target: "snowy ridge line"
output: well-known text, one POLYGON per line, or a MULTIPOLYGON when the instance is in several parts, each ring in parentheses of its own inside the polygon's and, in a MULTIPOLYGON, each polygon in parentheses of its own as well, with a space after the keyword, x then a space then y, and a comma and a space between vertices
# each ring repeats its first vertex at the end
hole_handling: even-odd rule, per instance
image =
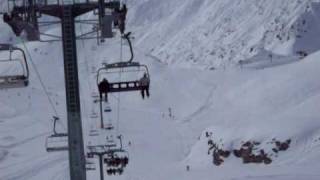
MULTIPOLYGON (((295 25, 300 23, 300 17, 313 11, 319 0, 312 1, 308 0, 303 1, 299 0, 284 0, 280 1, 274 0, 264 1, 243 1, 235 3, 233 0, 220 0, 214 1, 200 0, 188 0, 190 1, 177 0, 173 2, 169 0, 162 1, 150 0, 142 2, 136 1, 132 2, 133 10, 129 11, 130 16, 131 14, 130 22, 138 31, 142 29, 146 31, 138 35, 139 39, 138 46, 143 48, 157 56, 166 63, 180 67, 199 67, 207 69, 235 64, 240 60, 247 59, 259 53, 264 49, 276 52, 281 52, 281 50, 285 50, 287 54, 294 54, 294 48, 289 48, 290 43, 303 47, 303 42, 298 41, 296 35, 308 36, 308 32, 300 32, 301 27, 295 25), (145 14, 138 12, 143 9, 145 14)), ((314 38, 309 41, 316 41, 314 38)), ((316 30, 312 27, 312 31, 316 30)))

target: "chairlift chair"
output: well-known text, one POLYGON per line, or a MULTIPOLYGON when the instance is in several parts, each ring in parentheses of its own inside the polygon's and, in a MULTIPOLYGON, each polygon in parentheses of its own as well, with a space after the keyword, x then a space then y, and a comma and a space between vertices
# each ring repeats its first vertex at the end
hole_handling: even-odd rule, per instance
POLYGON ((109 168, 105 171, 108 173, 106 174, 110 176, 113 175, 118 175, 116 174, 122 175, 123 171, 124 171, 123 167, 119 167, 121 168, 109 168))
POLYGON ((104 125, 105 129, 108 130, 113 130, 114 129, 114 125, 113 127, 112 123, 108 123, 104 125))
POLYGON ((92 171, 96 170, 96 165, 94 161, 90 159, 93 159, 91 158, 86 158, 86 162, 85 167, 87 171, 92 171))
POLYGON ((121 92, 133 91, 137 91, 144 90, 146 87, 140 83, 140 78, 145 74, 150 80, 150 76, 149 71, 147 66, 138 62, 133 62, 134 55, 133 52, 132 45, 129 37, 131 33, 129 32, 123 36, 128 42, 130 48, 131 56, 129 60, 125 62, 119 62, 108 64, 104 63, 102 68, 98 69, 96 78, 97 87, 104 77, 105 78, 109 81, 109 88, 108 93, 121 92), (118 79, 112 79, 111 75, 116 75, 120 73, 122 73, 126 75, 126 74, 130 76, 130 77, 131 78, 125 79, 125 77, 120 80, 118 79), (132 75, 136 74, 134 75, 139 75, 141 76, 134 78, 136 79, 132 79, 132 75))
POLYGON ((107 103, 104 103, 104 112, 111 112, 112 110, 109 103, 105 102, 107 103))
POLYGON ((91 129, 89 132, 89 136, 94 137, 99 136, 99 131, 96 129, 91 129))
POLYGON ((53 130, 53 134, 47 137, 46 140, 46 151, 49 152, 53 152, 64 151, 68 150, 68 134, 66 133, 57 133, 56 130, 56 122, 60 119, 57 117, 53 117, 54 123, 53 130))
POLYGON ((90 115, 91 120, 92 119, 94 119, 98 118, 98 113, 94 112, 93 111, 90 115))
POLYGON ((99 93, 95 92, 92 92, 91 95, 91 97, 95 99, 98 98, 99 98, 99 93))
POLYGON ((9 52, 9 57, 0 61, 0 89, 9 88, 17 88, 24 87, 28 86, 29 82, 29 71, 28 64, 26 58, 25 52, 20 48, 12 46, 11 44, 0 44, 0 52, 9 52), (13 58, 13 54, 14 56, 16 51, 21 53, 21 58, 13 58))
POLYGON ((117 145, 115 141, 114 141, 112 137, 108 137, 107 135, 106 140, 106 147, 111 148, 118 146, 117 145))
MULTIPOLYGON (((137 62, 120 62, 116 63, 110 64, 105 64, 104 67, 100 68, 98 71, 97 81, 97 85, 101 82, 103 77, 101 76, 105 73, 107 78, 109 74, 128 73, 146 74, 149 79, 150 77, 149 72, 147 66, 139 63, 137 62)), ((122 92, 133 91, 139 91, 145 89, 145 87, 140 83, 140 79, 142 76, 140 77, 135 78, 137 79, 129 80, 111 80, 109 83, 109 88, 108 93, 122 92)))
POLYGON ((68 135, 66 134, 60 133, 58 134, 54 134, 48 137, 47 136, 46 143, 46 151, 49 152, 67 151, 68 149, 68 135))
POLYGON ((128 152, 122 149, 110 149, 107 155, 104 159, 104 163, 109 167, 115 167, 113 168, 120 167, 126 167, 129 161, 129 156, 128 152))

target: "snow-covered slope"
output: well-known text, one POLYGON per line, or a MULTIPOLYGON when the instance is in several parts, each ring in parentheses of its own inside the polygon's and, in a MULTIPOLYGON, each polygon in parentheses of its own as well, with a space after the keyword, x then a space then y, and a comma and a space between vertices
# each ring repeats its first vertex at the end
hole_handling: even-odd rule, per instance
POLYGON ((318 4, 314 1, 302 0, 273 0, 269 1, 257 0, 254 1, 246 0, 235 1, 231 0, 188 0, 190 1, 178 0, 174 1, 168 0, 162 1, 150 0, 140 2, 128 1, 134 6, 129 12, 132 25, 139 27, 139 41, 138 45, 142 47, 147 51, 159 57, 165 62, 170 64, 187 66, 196 65, 207 69, 227 64, 234 64, 241 60, 246 59, 260 52, 261 50, 266 49, 276 53, 294 54, 298 51, 314 52, 319 46, 318 41, 312 40, 315 34, 319 33, 319 11, 318 4), (312 46, 307 46, 310 42, 310 38, 312 42, 312 46))
MULTIPOLYGON (((134 31, 135 60, 148 65, 151 73, 151 99, 142 100, 139 92, 126 93, 109 97, 113 112, 105 115, 117 126, 114 135, 121 133, 124 137, 124 143, 130 154, 130 163, 123 176, 108 177, 108 179, 142 180, 146 179, 157 180, 169 179, 182 180, 236 179, 279 180, 320 180, 319 168, 320 126, 318 108, 320 104, 320 85, 317 80, 319 76, 320 56, 318 42, 314 36, 318 31, 317 27, 318 6, 307 1, 289 0, 285 1, 215 0, 180 0, 146 1, 128 1, 130 9, 128 29, 134 31), (245 165, 232 155, 219 167, 212 164, 212 154, 208 154, 208 140, 214 140, 220 148, 231 150, 246 141, 259 141, 267 153, 273 153, 268 142, 275 138, 281 140, 291 139, 290 149, 272 158, 273 162, 269 165, 245 165), (192 66, 208 68, 225 65, 225 67, 214 71, 204 71, 198 68, 183 68, 192 66), (307 51, 310 55, 303 59, 294 53, 298 50, 307 51), (231 67, 226 65, 233 64, 240 60, 246 62, 240 67, 231 67), (290 27, 299 23, 300 30, 290 27), (207 132, 212 133, 209 137, 205 136, 207 132), (301 38, 295 38, 299 34, 301 38), (188 165, 190 170, 186 171, 188 165)), ((44 147, 45 139, 51 132, 52 125, 51 116, 55 114, 51 108, 38 80, 34 67, 31 67, 30 86, 24 89, 0 90, 0 180, 36 180, 41 179, 64 180, 68 179, 68 168, 67 153, 47 154, 44 147)), ((90 118, 91 112, 98 112, 97 104, 94 104, 91 94, 96 91, 95 70, 103 63, 120 60, 120 40, 119 36, 98 47, 95 41, 78 41, 78 47, 81 102, 85 144, 103 142, 104 136, 97 140, 88 137, 89 130, 98 127, 99 122, 90 118)), ((66 131, 66 122, 62 51, 60 43, 44 43, 32 42, 20 47, 27 49, 35 64, 62 120, 58 127, 60 131, 66 131)), ((88 180, 98 179, 98 171, 88 172, 88 180)), ((128 46, 124 43, 124 57, 128 57, 128 46)))

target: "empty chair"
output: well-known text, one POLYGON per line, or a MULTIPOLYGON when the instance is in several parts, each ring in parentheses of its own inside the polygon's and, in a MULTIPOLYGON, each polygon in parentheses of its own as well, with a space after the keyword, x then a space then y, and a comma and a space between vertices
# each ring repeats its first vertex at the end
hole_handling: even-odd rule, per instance
POLYGON ((89 133, 90 134, 88 135, 92 137, 99 136, 99 131, 96 129, 90 129, 89 133))
POLYGON ((54 116, 53 118, 54 122, 53 130, 53 134, 47 137, 46 140, 46 151, 49 152, 65 151, 68 150, 68 134, 66 133, 58 133, 56 130, 56 123, 59 119, 59 118, 54 116))
POLYGON ((0 57, 5 57, 4 59, 0 59, 0 89, 9 88, 17 88, 24 87, 28 86, 29 82, 29 70, 25 54, 23 50, 19 48, 13 46, 9 44, 0 44, 0 53, 1 53, 0 57))
POLYGON ((47 136, 46 143, 46 151, 49 152, 66 151, 68 150, 68 136, 69 135, 60 133, 61 134, 54 134, 48 137, 47 136))
POLYGON ((91 159, 93 158, 86 158, 86 162, 85 167, 87 171, 91 171, 96 170, 96 165, 94 161, 94 160, 91 159))

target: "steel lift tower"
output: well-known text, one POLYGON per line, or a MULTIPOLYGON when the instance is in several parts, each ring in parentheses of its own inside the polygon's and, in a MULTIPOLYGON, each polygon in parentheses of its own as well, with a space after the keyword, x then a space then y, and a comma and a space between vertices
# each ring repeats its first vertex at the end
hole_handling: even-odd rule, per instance
POLYGON ((71 180, 86 180, 85 159, 83 139, 82 128, 80 103, 79 90, 77 55, 75 24, 75 18, 88 12, 98 10, 99 21, 98 22, 102 37, 102 38, 106 38, 110 37, 110 20, 110 16, 106 18, 106 8, 113 10, 117 10, 120 9, 120 1, 108 1, 102 0, 94 1, 86 0, 83 2, 68 1, 68 4, 64 3, 63 0, 57 0, 53 3, 46 0, 39 1, 37 0, 8 0, 12 4, 12 8, 8 14, 4 14, 3 18, 6 23, 9 24, 18 37, 24 29, 27 33, 28 40, 40 40, 40 34, 39 30, 38 19, 42 14, 56 17, 61 20, 64 63, 66 97, 68 128, 69 163, 71 180))

